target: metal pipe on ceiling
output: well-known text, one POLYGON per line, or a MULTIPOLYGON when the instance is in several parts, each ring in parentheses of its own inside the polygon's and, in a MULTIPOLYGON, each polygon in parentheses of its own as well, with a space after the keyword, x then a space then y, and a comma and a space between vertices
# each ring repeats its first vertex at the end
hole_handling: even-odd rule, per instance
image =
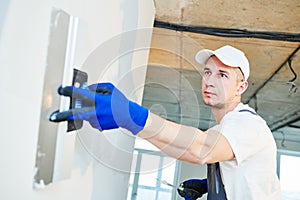
POLYGON ((294 55, 299 51, 300 47, 300 46, 298 46, 279 67, 263 84, 259 87, 257 89, 249 98, 245 103, 248 104, 251 100, 251 99, 255 98, 258 93, 259 93, 262 88, 264 88, 267 83, 278 73, 281 69, 282 68, 290 61, 288 60, 291 60, 294 55))
POLYGON ((155 20, 154 23, 154 27, 168 29, 178 31, 191 32, 195 33, 211 35, 223 37, 240 38, 257 38, 271 40, 276 40, 294 42, 300 42, 300 34, 298 33, 293 33, 275 32, 253 31, 239 29, 227 28, 206 27, 202 26, 188 26, 155 20))
POLYGON ((290 113, 290 114, 285 116, 279 120, 276 120, 278 121, 271 123, 273 124, 269 124, 269 126, 272 132, 273 132, 288 125, 298 121, 300 120, 300 110, 295 111, 297 112, 290 113))

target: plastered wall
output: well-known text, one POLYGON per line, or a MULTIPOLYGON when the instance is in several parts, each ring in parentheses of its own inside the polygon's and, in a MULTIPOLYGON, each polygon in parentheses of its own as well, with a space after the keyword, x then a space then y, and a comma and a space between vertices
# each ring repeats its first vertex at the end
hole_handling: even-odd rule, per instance
POLYGON ((130 80, 129 84, 123 84, 122 89, 127 96, 139 102, 142 96, 143 90, 142 84, 146 71, 146 65, 148 58, 148 49, 151 39, 151 29, 154 17, 154 6, 151 0, 138 1, 126 0, 99 1, 95 0, 78 0, 74 1, 66 0, 45 0, 41 1, 35 0, 22 1, 14 0, 5 0, 0 2, 1 8, 0 33, 0 66, 1 72, 0 87, 1 95, 0 102, 2 106, 0 118, 1 126, 0 154, 1 158, 0 183, 0 199, 28 199, 32 200, 63 199, 81 200, 86 199, 126 199, 128 183, 130 172, 131 154, 135 139, 125 132, 121 134, 120 130, 102 133, 93 129, 87 123, 77 134, 71 178, 66 180, 51 184, 42 189, 32 189, 37 143, 43 79, 46 67, 50 17, 52 7, 59 8, 74 16, 79 17, 84 24, 83 32, 84 38, 74 60, 74 65, 83 67, 91 75, 90 82, 106 80, 118 83, 122 80, 130 80), (108 45, 107 41, 114 37, 120 39, 117 44, 120 53, 126 44, 121 33, 128 32, 137 29, 146 29, 145 34, 140 35, 138 31, 132 31, 136 36, 136 42, 129 44, 133 50, 140 46, 143 51, 132 51, 126 56, 116 56, 105 72, 100 70, 105 68, 98 63, 94 67, 92 59, 86 60, 103 44, 108 45), (138 86, 139 90, 131 91, 138 86))

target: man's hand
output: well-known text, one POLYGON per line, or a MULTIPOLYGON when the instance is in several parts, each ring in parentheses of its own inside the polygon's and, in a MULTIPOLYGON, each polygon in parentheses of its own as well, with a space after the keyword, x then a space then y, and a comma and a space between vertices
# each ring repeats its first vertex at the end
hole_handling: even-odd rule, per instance
POLYGON ((128 100, 113 84, 109 83, 98 83, 98 84, 89 85, 88 89, 78 88, 71 86, 65 87, 59 89, 59 94, 73 98, 80 99, 82 103, 82 108, 77 108, 62 112, 57 112, 53 113, 50 117, 50 121, 58 122, 63 121, 70 120, 74 120, 78 119, 88 121, 91 125, 93 127, 100 130, 107 130, 121 127, 126 129, 130 131, 135 135, 141 131, 144 127, 148 116, 148 109, 145 108, 133 102, 128 100))
POLYGON ((180 184, 180 185, 177 190, 180 196, 185 198, 185 200, 195 200, 199 198, 204 194, 207 193, 207 179, 189 179, 180 184))

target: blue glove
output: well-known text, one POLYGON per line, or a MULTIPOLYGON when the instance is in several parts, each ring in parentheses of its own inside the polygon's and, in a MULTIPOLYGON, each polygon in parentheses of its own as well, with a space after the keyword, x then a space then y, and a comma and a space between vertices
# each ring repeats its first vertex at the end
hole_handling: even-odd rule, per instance
POLYGON ((180 185, 177 190, 180 196, 185 198, 185 200, 195 200, 201 197, 202 197, 203 194, 207 193, 207 179, 189 179, 180 184, 180 185))
POLYGON ((71 109, 67 111, 61 112, 57 112, 53 113, 50 117, 50 121, 58 122, 62 121, 71 120, 84 120, 88 121, 92 127, 101 130, 99 131, 113 129, 121 127, 126 129, 130 131, 135 135, 140 132, 144 128, 146 121, 148 117, 148 109, 145 108, 127 99, 113 84, 109 83, 98 83, 98 84, 89 85, 88 89, 78 88, 71 86, 64 87, 59 89, 59 94, 73 98, 80 99, 82 103, 82 108, 77 108, 71 109))

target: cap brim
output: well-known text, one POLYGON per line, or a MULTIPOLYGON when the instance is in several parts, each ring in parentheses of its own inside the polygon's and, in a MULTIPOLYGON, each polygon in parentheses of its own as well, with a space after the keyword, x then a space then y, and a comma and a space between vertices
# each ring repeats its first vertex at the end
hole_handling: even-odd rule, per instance
POLYGON ((204 50, 201 50, 196 54, 195 59, 199 64, 206 64, 207 60, 213 55, 214 55, 214 52, 212 50, 206 49, 202 49, 204 50))

